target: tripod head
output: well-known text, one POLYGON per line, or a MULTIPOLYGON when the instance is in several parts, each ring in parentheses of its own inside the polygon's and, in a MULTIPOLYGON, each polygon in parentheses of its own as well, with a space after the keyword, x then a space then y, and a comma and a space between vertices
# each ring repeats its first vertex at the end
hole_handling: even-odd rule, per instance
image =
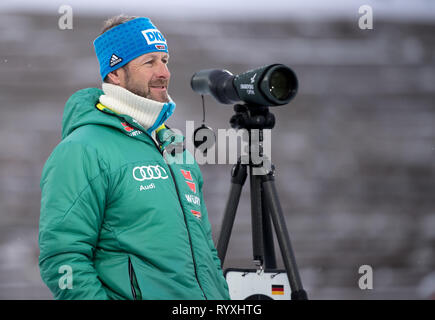
POLYGON ((269 112, 269 107, 265 106, 261 106, 246 104, 234 104, 234 111, 237 113, 231 117, 230 122, 231 127, 237 129, 272 129, 275 125, 275 116, 269 112))
POLYGON ((242 163, 249 165, 251 174, 258 175, 266 175, 274 172, 274 167, 270 160, 271 154, 271 132, 264 133, 262 129, 272 129, 275 125, 275 116, 269 111, 269 107, 249 104, 236 104, 234 107, 235 114, 231 117, 230 122, 231 127, 238 130, 246 130, 248 134, 244 136, 248 143, 245 150, 245 155, 239 157, 239 164, 242 157, 242 163))

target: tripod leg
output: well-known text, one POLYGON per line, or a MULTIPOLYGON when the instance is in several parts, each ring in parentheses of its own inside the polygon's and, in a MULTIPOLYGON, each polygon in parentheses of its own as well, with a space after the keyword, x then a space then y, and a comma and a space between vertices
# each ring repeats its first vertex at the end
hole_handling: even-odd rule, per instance
POLYGON ((264 259, 265 269, 275 269, 277 268, 276 264, 275 251, 273 237, 272 228, 269 210, 268 209, 266 200, 264 196, 264 192, 262 192, 262 210, 263 228, 264 250, 264 259))
POLYGON ((264 178, 263 186, 264 190, 264 194, 268 205, 277 236, 278 242, 283 255, 283 261, 285 265, 290 285, 292 292, 291 296, 292 300, 308 300, 307 294, 303 288, 297 267, 289 236, 276 189, 274 182, 274 178, 272 174, 268 174, 267 176, 263 176, 264 178))
POLYGON ((273 237, 270 216, 262 187, 262 182, 263 178, 259 175, 253 175, 251 172, 250 176, 251 188, 251 209, 252 231, 252 238, 254 262, 256 262, 260 265, 264 265, 266 269, 276 269, 276 263, 273 237))
POLYGON ((231 186, 228 200, 226 204, 225 211, 221 228, 216 248, 221 261, 221 265, 223 266, 226 254, 227 249, 233 226, 237 209, 239 203, 241 192, 247 176, 247 170, 246 165, 241 165, 239 160, 235 166, 234 164, 232 171, 231 186))
POLYGON ((262 207, 261 176, 257 176, 252 174, 252 168, 250 167, 251 170, 250 175, 251 215, 252 237, 253 251, 253 255, 254 261, 258 266, 262 266, 264 261, 264 251, 263 230, 262 207))

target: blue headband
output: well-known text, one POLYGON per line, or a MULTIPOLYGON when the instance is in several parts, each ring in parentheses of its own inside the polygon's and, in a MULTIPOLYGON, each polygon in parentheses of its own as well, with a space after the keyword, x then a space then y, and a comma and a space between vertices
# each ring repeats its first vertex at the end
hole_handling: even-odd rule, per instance
POLYGON ((166 40, 162 34, 152 23, 150 19, 141 17, 129 21, 121 24, 107 31, 94 40, 94 46, 95 50, 100 66, 100 73, 103 81, 107 74, 123 66, 132 60, 144 54, 152 52, 168 52, 166 40))

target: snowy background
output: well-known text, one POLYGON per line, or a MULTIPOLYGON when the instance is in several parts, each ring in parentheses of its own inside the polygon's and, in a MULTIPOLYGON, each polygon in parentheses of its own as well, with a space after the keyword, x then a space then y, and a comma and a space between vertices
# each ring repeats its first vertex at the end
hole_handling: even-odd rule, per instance
MULTIPOLYGON (((73 92, 81 88, 100 86, 97 61, 92 46, 105 18, 120 13, 150 17, 167 38, 171 55, 170 68, 172 75, 170 92, 178 107, 169 124, 184 131, 186 120, 193 120, 199 125, 202 118, 200 99, 190 88, 190 78, 194 72, 206 68, 225 68, 236 74, 254 67, 277 62, 289 65, 298 75, 300 87, 297 97, 287 106, 272 109, 277 121, 272 137, 272 159, 277 169, 276 181, 304 287, 312 299, 435 299, 435 2, 430 0, 328 1, 209 1, 106 1, 1 1, 0 9, 0 299, 52 299, 51 294, 41 281, 37 264, 39 251, 37 242, 40 198, 39 181, 43 165, 60 138, 60 127, 64 103, 73 92), (358 7, 371 4, 374 15, 374 30, 358 29, 358 7), (358 285, 360 265, 371 265, 374 273, 373 290, 360 290, 358 285), (65 4, 73 8, 73 30, 59 30, 59 7, 65 4)), ((247 184, 241 201, 224 267, 252 267, 249 191, 247 184)), ((218 234, 229 187, 231 165, 204 165, 205 198, 216 239, 218 234)), ((233 107, 218 104, 210 97, 206 97, 207 123, 214 128, 228 128, 233 107)))

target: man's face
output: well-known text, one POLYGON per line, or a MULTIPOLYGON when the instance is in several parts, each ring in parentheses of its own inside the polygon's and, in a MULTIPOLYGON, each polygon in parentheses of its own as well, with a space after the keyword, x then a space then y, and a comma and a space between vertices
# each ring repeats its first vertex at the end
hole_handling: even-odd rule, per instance
POLYGON ((169 97, 167 92, 170 78, 170 73, 167 65, 169 58, 169 54, 162 52, 151 52, 143 55, 131 61, 123 68, 124 72, 120 76, 120 85, 133 93, 146 98, 165 103, 165 102, 169 102, 169 97))

